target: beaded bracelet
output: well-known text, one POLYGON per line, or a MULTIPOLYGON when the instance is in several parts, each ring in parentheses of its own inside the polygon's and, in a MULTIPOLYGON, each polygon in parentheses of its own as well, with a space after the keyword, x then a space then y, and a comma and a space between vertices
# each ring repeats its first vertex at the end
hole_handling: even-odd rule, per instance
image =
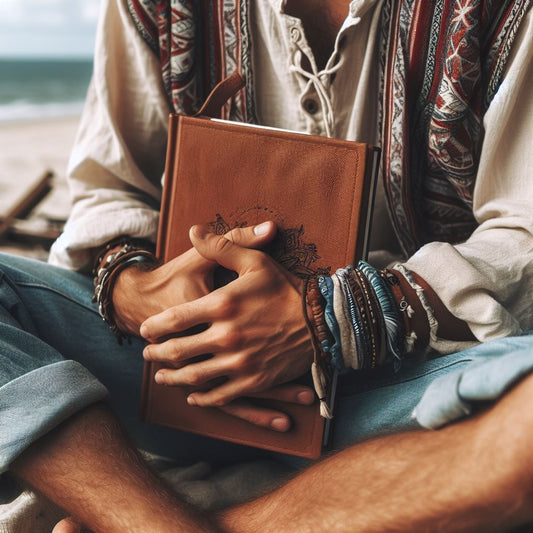
MULTIPOLYGON (((121 331, 113 315, 113 309, 112 294, 114 286, 120 272, 132 265, 149 262, 156 265, 156 259, 154 255, 151 251, 139 248, 126 241, 119 249, 101 257, 99 257, 97 269, 93 280, 95 288, 92 301, 97 303, 99 312, 104 321, 108 324, 120 344, 128 336, 121 331)), ((112 250, 119 245, 110 242, 108 251, 112 250)))
POLYGON ((415 349, 415 344, 418 340, 418 337, 415 332, 412 322, 414 311, 410 304, 408 303, 400 285, 400 282, 396 274, 391 269, 384 269, 380 271, 380 276, 388 286, 394 297, 403 320, 404 346, 404 354, 411 354, 415 349))
MULTIPOLYGON (((331 335, 325 320, 325 302, 320 291, 317 278, 313 276, 305 280, 304 299, 304 304, 308 304, 312 312, 312 319, 311 326, 319 344, 318 350, 322 358, 328 359, 328 354, 323 350, 323 346, 327 343, 332 342, 331 335)), ((307 311, 307 305, 304 310, 307 311)))
POLYGON ((330 405, 332 389, 332 382, 333 378, 329 361, 329 355, 323 348, 331 342, 328 328, 325 321, 325 302, 321 294, 316 277, 312 277, 304 279, 303 297, 302 302, 303 308, 303 312, 308 330, 310 334, 313 346, 313 362, 311 368, 312 379, 314 388, 320 402, 320 413, 322 417, 329 419, 333 418, 332 411, 332 406, 330 405), (308 308, 311 308, 312 317, 309 316, 308 308))
POLYGON ((342 360, 345 368, 361 369, 382 366, 392 359, 396 370, 399 366, 403 349, 402 339, 403 327, 401 316, 393 294, 387 283, 373 267, 364 261, 360 261, 356 269, 352 266, 337 270, 333 276, 334 284, 338 289, 333 307, 336 315, 335 326, 340 332, 340 337, 344 342, 343 349, 355 350, 355 353, 342 353, 342 360), (342 302, 338 301, 340 295, 342 302))
POLYGON ((154 252, 155 250, 154 244, 145 239, 126 236, 122 235, 109 241, 99 249, 92 270, 93 277, 96 277, 99 270, 103 266, 108 254, 113 251, 119 251, 123 246, 128 245, 133 249, 144 250, 154 252))

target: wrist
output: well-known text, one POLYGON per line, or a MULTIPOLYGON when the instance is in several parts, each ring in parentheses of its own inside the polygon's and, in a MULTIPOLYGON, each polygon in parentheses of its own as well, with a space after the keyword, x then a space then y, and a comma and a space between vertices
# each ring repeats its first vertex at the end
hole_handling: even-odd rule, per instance
POLYGON ((126 271, 145 263, 154 264, 156 260, 152 252, 148 250, 139 248, 127 241, 118 244, 111 242, 97 259, 94 281, 95 288, 93 299, 98 305, 99 313, 115 334, 120 342, 130 333, 137 333, 134 328, 133 330, 118 317, 113 296, 115 286, 121 274, 126 271))
POLYGON ((149 296, 154 293, 151 287, 154 276, 152 273, 157 266, 157 263, 138 263, 129 265, 118 273, 111 295, 110 294, 113 308, 114 319, 120 330, 130 334, 138 336, 140 325, 149 316, 158 312, 158 310, 152 309, 149 304, 154 300, 149 296))

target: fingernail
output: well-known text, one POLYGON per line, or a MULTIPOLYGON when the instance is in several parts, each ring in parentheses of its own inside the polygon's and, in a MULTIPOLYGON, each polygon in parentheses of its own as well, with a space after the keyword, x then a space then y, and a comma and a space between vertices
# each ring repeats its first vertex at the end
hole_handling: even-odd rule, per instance
POLYGON ((161 372, 157 372, 154 377, 155 382, 158 384, 164 384, 163 382, 164 378, 164 374, 161 372))
POLYGON ((283 418, 276 418, 271 421, 270 426, 274 430, 283 432, 288 430, 289 428, 289 424, 287 420, 283 418))
POLYGON ((306 404, 310 404, 313 402, 314 398, 313 393, 310 391, 303 391, 297 394, 297 400, 299 403, 306 404))
POLYGON ((197 406, 197 403, 194 397, 188 395, 187 400, 188 405, 193 406, 197 406))
POLYGON ((140 327, 140 335, 145 338, 148 336, 148 329, 143 322, 140 327))
POLYGON ((258 236, 266 234, 269 231, 270 227, 270 222, 264 222, 254 227, 254 234, 258 236))

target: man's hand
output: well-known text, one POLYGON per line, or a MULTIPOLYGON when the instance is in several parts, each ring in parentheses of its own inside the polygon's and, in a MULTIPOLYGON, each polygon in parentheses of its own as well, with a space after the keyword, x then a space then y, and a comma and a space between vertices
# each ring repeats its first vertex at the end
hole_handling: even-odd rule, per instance
MULTIPOLYGON (((223 406, 217 407, 226 413, 249 422, 255 425, 281 432, 289 431, 292 422, 285 413, 276 410, 258 406, 248 399, 239 398, 223 406)), ((315 395, 313 390, 303 385, 289 383, 269 390, 263 393, 254 394, 254 398, 271 399, 284 402, 305 405, 311 405, 315 400, 315 395)))
POLYGON ((284 269, 263 252, 242 247, 226 238, 208 233, 204 227, 196 226, 191 229, 190 238, 197 252, 207 261, 217 263, 237 273, 239 277, 231 283, 193 301, 172 307, 148 319, 142 324, 140 332, 150 343, 144 350, 145 360, 165 363, 169 366, 156 374, 156 381, 161 384, 200 387, 218 379, 225 381, 205 392, 196 391, 187 398, 191 405, 206 406, 225 406, 234 399, 254 393, 263 392, 301 376, 310 369, 313 357, 312 346, 302 310, 302 281, 284 269), (203 324, 209 327, 198 334, 158 341, 170 335, 203 324), (210 359, 190 362, 193 358, 205 354, 214 354, 210 359))
MULTIPOLYGON (((116 321, 122 331, 138 336, 140 324, 147 318, 177 305, 195 300, 209 293, 213 287, 213 273, 217 262, 202 257, 195 249, 191 249, 172 260, 150 271, 134 267, 124 270, 118 278, 113 290, 113 305, 116 321)), ((276 227, 271 221, 254 227, 237 228, 228 233, 225 237, 242 246, 256 248, 263 246, 271 240, 276 232, 276 227)))

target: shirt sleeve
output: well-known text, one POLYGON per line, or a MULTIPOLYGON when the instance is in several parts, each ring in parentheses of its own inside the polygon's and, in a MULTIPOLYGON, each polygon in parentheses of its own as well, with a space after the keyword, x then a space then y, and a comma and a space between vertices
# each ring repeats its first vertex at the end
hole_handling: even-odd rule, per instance
MULTIPOLYGON (((467 322, 472 332, 479 341, 518 334, 533 328, 533 182, 531 174, 533 166, 533 153, 531 143, 533 132, 533 100, 531 96, 531 81, 533 77, 533 18, 531 10, 521 28, 505 77, 484 118, 485 134, 474 193, 473 210, 479 226, 466 242, 453 246, 447 243, 433 242, 423 247, 405 263, 406 268, 419 274, 433 288, 447 308, 457 317, 467 322)), ((432 348, 444 353, 461 349, 460 345, 439 338, 432 348)))
POLYGON ((53 264, 75 270, 86 270, 92 266, 94 250, 114 237, 125 235, 156 241, 162 178, 164 168, 169 107, 162 81, 158 57, 151 51, 136 29, 127 8, 125 0, 104 0, 97 33, 93 74, 73 151, 69 162, 68 179, 73 205, 71 213, 63 233, 52 247, 49 260, 53 264))

